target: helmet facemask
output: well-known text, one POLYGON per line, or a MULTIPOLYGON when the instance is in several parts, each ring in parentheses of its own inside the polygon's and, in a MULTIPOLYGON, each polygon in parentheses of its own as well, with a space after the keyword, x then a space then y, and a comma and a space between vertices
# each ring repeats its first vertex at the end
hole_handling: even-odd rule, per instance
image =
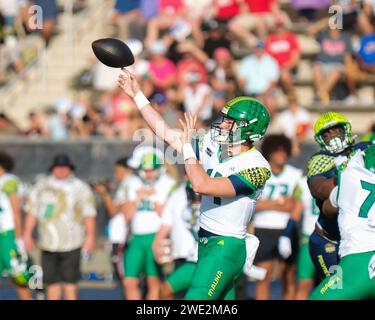
POLYGON ((323 148, 331 153, 341 153, 351 145, 352 145, 353 141, 351 132, 350 125, 345 123, 341 123, 328 128, 326 128, 319 133, 315 138, 316 140, 323 148), (343 133, 339 135, 335 135, 331 137, 330 137, 328 141, 323 140, 323 133, 326 131, 335 127, 339 127, 343 129, 343 133))
POLYGON ((253 138, 251 135, 251 125, 257 122, 257 119, 253 119, 249 121, 245 120, 237 120, 223 115, 221 119, 211 124, 211 140, 221 145, 227 144, 236 145, 249 141, 257 141, 255 134, 253 138), (225 122, 230 122, 227 128, 223 128, 222 125, 225 122))

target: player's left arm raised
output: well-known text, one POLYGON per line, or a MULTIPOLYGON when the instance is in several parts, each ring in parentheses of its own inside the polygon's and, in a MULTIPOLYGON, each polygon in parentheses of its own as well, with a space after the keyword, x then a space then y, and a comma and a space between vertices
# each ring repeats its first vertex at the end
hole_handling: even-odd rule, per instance
POLYGON ((269 174, 262 168, 254 168, 226 177, 210 177, 205 171, 197 159, 191 144, 197 118, 189 113, 185 113, 185 121, 179 119, 184 131, 183 140, 184 144, 182 148, 185 164, 185 169, 194 191, 203 194, 215 197, 233 197, 242 194, 250 195, 256 191, 269 178, 269 174), (250 183, 251 177, 256 177, 257 182, 250 183))

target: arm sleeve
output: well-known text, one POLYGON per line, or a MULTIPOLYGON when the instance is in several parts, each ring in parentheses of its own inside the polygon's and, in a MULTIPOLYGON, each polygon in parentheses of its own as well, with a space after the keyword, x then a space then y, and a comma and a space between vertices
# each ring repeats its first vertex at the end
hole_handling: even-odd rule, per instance
POLYGON ((240 171, 240 172, 235 174, 228 177, 230 180, 236 192, 236 195, 251 195, 263 187, 270 176, 270 171, 266 168, 259 167, 250 168, 245 170, 240 171))
POLYGON ((11 195, 17 194, 18 190, 18 184, 16 180, 17 179, 9 179, 3 186, 2 191, 8 195, 9 196, 13 196, 11 195))

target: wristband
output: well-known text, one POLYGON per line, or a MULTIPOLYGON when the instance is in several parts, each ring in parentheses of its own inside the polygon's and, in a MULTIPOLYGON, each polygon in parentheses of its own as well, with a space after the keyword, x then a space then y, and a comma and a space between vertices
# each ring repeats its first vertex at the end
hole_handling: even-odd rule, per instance
POLYGON ((185 161, 192 158, 197 159, 196 156, 196 155, 191 144, 192 143, 185 143, 183 146, 182 150, 183 154, 184 160, 185 161))
POLYGON ((139 110, 140 110, 147 105, 151 103, 150 102, 145 96, 142 91, 139 91, 133 98, 135 103, 139 110))

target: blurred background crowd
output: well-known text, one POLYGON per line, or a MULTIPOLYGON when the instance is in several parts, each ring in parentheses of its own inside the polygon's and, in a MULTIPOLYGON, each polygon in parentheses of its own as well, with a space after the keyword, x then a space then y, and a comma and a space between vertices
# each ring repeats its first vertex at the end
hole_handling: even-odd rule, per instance
MULTIPOLYGON (((351 119, 355 133, 369 140, 375 129, 375 0, 157 0, 33 0, 0 0, 0 141, 32 141, 35 148, 43 141, 58 149, 59 143, 94 141, 98 139, 106 141, 132 141, 136 132, 146 126, 132 100, 117 87, 118 70, 108 68, 96 60, 91 51, 90 43, 100 37, 115 37, 127 42, 137 60, 129 69, 136 74, 141 83, 143 92, 172 127, 179 127, 178 120, 184 111, 190 111, 198 116, 200 128, 207 128, 209 123, 217 118, 221 109, 229 99, 241 95, 256 97, 266 105, 271 115, 270 134, 284 134, 291 140, 291 156, 302 156, 303 145, 313 140, 312 126, 317 115, 328 110, 339 111, 351 119), (43 19, 38 19, 40 7, 43 19)), ((109 159, 105 175, 110 178, 115 155, 100 153, 109 159)), ((295 166, 305 168, 305 162, 300 161, 295 166)), ((10 153, 16 149, 8 145, 10 153)), ((124 152, 129 156, 130 148, 124 152)))
MULTIPOLYGON (((350 114, 353 118, 355 131, 363 133, 369 129, 374 117, 367 117, 365 122, 359 120, 359 115, 370 114, 374 103, 374 20, 375 4, 372 0, 358 1, 301 0, 285 1, 230 0, 172 1, 121 1, 115 1, 99 23, 105 23, 105 35, 122 39, 130 46, 136 57, 136 63, 130 68, 141 80, 143 90, 171 125, 178 126, 177 120, 183 111, 190 111, 197 114, 202 126, 208 125, 229 98, 239 95, 249 95, 258 98, 266 104, 272 116, 271 128, 272 132, 283 132, 295 141, 294 154, 299 152, 298 141, 311 138, 311 123, 315 115, 329 106, 350 114), (340 6, 337 21, 328 12, 329 7, 336 4, 340 6), (331 24, 336 24, 340 28, 327 28, 331 24)), ((19 135, 57 140, 80 139, 89 137, 132 138, 135 131, 145 126, 131 100, 116 88, 117 71, 108 68, 97 62, 91 54, 84 57, 86 64, 70 77, 65 85, 73 89, 67 93, 59 91, 41 104, 36 101, 23 106, 13 102, 22 111, 14 113, 1 103, 0 136, 19 135)), ((39 34, 43 37, 47 50, 52 41, 58 43, 67 25, 67 17, 58 18, 69 10, 73 16, 93 5, 94 1, 29 1, 11 0, 0 2, 0 83, 5 89, 17 74, 19 81, 28 81, 27 68, 37 54, 43 55, 43 50, 36 49, 36 39, 26 46, 28 37, 39 34), (44 18, 41 24, 36 20, 37 16, 34 4, 43 8, 44 18), (39 31, 38 23, 43 26, 39 31)))

